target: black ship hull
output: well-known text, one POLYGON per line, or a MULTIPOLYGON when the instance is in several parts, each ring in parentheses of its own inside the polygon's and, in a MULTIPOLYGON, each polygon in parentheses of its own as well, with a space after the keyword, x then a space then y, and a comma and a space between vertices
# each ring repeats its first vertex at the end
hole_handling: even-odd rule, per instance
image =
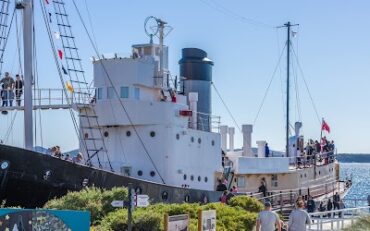
POLYGON ((0 145, 0 199, 5 202, 5 206, 19 206, 27 208, 31 208, 42 207, 48 200, 66 195, 68 191, 77 191, 89 186, 93 186, 106 189, 112 188, 116 186, 127 186, 130 182, 139 194, 147 194, 153 202, 175 203, 186 202, 203 202, 218 201, 221 192, 192 189, 175 187, 142 180, 95 168, 77 164, 32 151, 10 146, 0 145))

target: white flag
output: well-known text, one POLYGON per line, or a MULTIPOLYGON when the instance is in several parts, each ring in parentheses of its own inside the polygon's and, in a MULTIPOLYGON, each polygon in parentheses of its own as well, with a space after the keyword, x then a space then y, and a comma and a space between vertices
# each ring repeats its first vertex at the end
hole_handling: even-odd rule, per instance
POLYGON ((298 32, 292 31, 292 36, 293 38, 297 36, 298 32))
POLYGON ((54 32, 54 35, 56 39, 60 39, 60 32, 54 32))

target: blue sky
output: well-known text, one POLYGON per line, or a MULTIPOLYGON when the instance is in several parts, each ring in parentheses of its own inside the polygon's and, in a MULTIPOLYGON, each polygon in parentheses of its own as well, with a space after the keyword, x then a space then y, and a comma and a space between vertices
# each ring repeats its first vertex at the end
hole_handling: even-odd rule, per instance
MULTIPOLYGON (((85 2, 87 2, 95 35, 100 53, 129 53, 131 44, 148 42, 142 26, 146 17, 152 15, 167 21, 174 29, 166 38, 165 42, 170 48, 170 70, 174 75, 178 74, 178 61, 181 55, 181 49, 185 47, 197 47, 206 51, 215 64, 213 71, 213 81, 239 124, 253 124, 263 97, 285 42, 286 30, 274 28, 290 21, 301 25, 293 29, 299 33, 292 41, 320 118, 324 117, 333 131, 328 137, 335 140, 339 152, 370 152, 367 133, 370 129, 368 100, 370 96, 369 86, 370 82, 370 34, 367 30, 370 26, 368 10, 370 6, 368 1, 347 1, 341 0, 315 1, 301 1, 285 0, 281 1, 207 0, 172 1, 168 0, 146 1, 142 0, 132 1, 115 0, 109 2, 86 0, 78 0, 77 3, 86 22, 88 22, 85 2)), ((255 125, 253 135, 253 144, 257 140, 267 140, 273 149, 283 150, 285 137, 284 128, 284 103, 282 98, 285 93, 285 53, 282 60, 255 125)), ((297 78, 297 86, 292 82, 291 122, 302 118, 304 137, 318 139, 320 134, 320 125, 303 82, 296 61, 292 61, 292 79, 297 78), (299 90, 300 117, 298 112, 295 88, 299 90)), ((42 116, 43 146, 50 146, 59 144, 65 151, 77 147, 77 139, 67 111, 45 111, 42 116)), ((37 0, 36 27, 40 85, 44 87, 60 87, 60 83, 54 67, 37 0)), ((94 54, 70 0, 67 0, 67 7, 88 78, 92 79, 92 66, 89 59, 94 54)), ((234 126, 233 122, 217 95, 213 91, 213 114, 221 116, 223 124, 234 126)), ((3 69, 16 73, 15 38, 14 34, 10 41, 3 69)), ((22 145, 22 115, 18 112, 14 128, 9 139, 11 144, 22 145)), ((4 137, 7 128, 11 123, 12 113, 7 116, 1 116, 0 138, 4 137)), ((236 146, 241 146, 242 138, 236 129, 236 146)), ((37 144, 41 144, 40 134, 38 129, 37 144)))

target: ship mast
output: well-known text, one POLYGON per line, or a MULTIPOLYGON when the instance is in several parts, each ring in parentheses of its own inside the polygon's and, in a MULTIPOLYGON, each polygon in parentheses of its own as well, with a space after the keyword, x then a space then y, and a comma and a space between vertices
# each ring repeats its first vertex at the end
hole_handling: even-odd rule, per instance
POLYGON ((290 113, 289 114, 290 100, 290 41, 291 27, 299 25, 300 24, 295 24, 293 25, 289 22, 288 22, 281 27, 287 27, 287 43, 286 48, 287 46, 287 73, 286 92, 287 90, 286 97, 286 155, 288 158, 289 154, 289 121, 290 121, 289 117, 290 113))
POLYGON ((23 9, 23 35, 24 57, 24 134, 25 148, 31 150, 33 149, 33 106, 32 93, 33 71, 33 7, 32 0, 23 0, 22 2, 17 4, 17 9, 23 9))

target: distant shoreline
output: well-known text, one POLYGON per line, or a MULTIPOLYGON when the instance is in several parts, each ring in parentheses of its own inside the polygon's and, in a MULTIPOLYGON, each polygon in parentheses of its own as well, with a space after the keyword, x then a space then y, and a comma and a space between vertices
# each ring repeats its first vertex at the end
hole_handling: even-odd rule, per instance
POLYGON ((337 155, 337 160, 342 163, 370 163, 370 154, 356 154, 342 153, 337 155))

